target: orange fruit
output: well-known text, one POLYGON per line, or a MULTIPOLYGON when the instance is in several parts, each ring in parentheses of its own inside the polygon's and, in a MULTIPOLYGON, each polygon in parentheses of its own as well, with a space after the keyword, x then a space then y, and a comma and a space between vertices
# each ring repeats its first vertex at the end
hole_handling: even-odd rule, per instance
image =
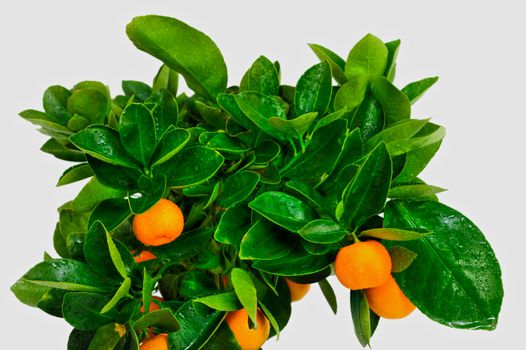
POLYGON ((140 346, 140 350, 168 350, 168 335, 164 333, 163 333, 152 337, 142 342, 140 346))
POLYGON ((289 288, 291 297, 291 301, 294 302, 301 300, 307 294, 310 289, 310 284, 300 284, 286 278, 285 279, 285 280, 289 288))
POLYGON ((335 269, 335 273, 340 282, 349 289, 356 290, 376 287, 385 283, 390 275, 392 265, 390 256, 386 248, 380 243, 373 240, 358 242, 340 249, 336 257, 334 265, 335 269))
MULTIPOLYGON (((153 301, 150 302, 149 312, 150 312, 161 309, 160 308, 160 306, 156 303, 153 301)), ((154 299, 158 301, 163 302, 164 300, 163 298, 155 296, 152 296, 152 299, 154 299)), ((140 312, 143 313, 145 312, 144 305, 140 307, 140 312)))
POLYGON ((416 307, 411 302, 403 293, 393 277, 389 276, 387 282, 380 286, 368 289, 365 292, 369 307, 379 316, 390 319, 395 319, 404 318, 414 311, 416 307))
POLYGON ((134 256, 134 261, 135 259, 136 263, 141 263, 147 261, 153 260, 157 258, 153 253, 147 250, 142 250, 139 255, 134 256))
POLYGON ((229 312, 225 320, 235 337, 242 350, 258 350, 265 343, 269 336, 270 332, 270 325, 269 321, 259 309, 257 313, 257 320, 256 325, 258 326, 254 329, 249 329, 249 319, 247 311, 244 309, 240 309, 240 310, 229 312))
POLYGON ((136 215, 133 220, 133 231, 137 239, 145 245, 154 246, 160 246, 171 242, 178 238, 182 232, 184 227, 184 218, 181 210, 176 204, 169 200, 165 199, 161 199, 152 207, 143 213, 136 215))

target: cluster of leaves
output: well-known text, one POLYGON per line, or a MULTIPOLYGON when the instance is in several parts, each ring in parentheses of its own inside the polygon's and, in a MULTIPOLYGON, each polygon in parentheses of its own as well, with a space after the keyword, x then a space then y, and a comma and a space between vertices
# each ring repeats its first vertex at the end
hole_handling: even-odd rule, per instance
MULTIPOLYGON (((393 83, 400 40, 386 43, 368 34, 353 47, 346 60, 320 45, 310 45, 321 62, 308 69, 294 86, 280 84, 280 66, 262 55, 253 63, 238 86, 227 87, 227 69, 219 49, 208 36, 175 19, 157 16, 135 17, 126 30, 134 45, 164 62, 152 85, 134 81, 123 81, 124 95, 111 98, 107 87, 97 82, 81 82, 70 90, 56 85, 44 93, 44 112, 28 110, 20 116, 40 126, 43 133, 51 137, 41 150, 77 164, 65 171, 58 186, 91 178, 75 199, 59 208, 59 219, 53 240, 59 259, 47 257, 29 271, 11 288, 22 302, 63 318, 73 326, 68 349, 138 349, 139 342, 150 329, 169 333, 169 349, 235 349, 239 348, 223 320, 226 312, 244 307, 254 322, 258 307, 269 318, 274 336, 287 325, 290 315, 290 295, 283 276, 301 283, 318 283, 334 313, 337 309, 334 291, 327 280, 338 249, 353 242, 353 237, 382 240, 392 253, 394 275, 404 293, 422 312, 437 322, 459 328, 494 329, 503 296, 499 264, 479 229, 462 214, 438 202, 436 194, 443 190, 425 183, 417 177, 438 150, 446 131, 427 119, 411 119, 411 105, 438 79, 430 77, 410 84, 400 90, 393 83), (129 226, 133 215, 146 211, 161 198, 168 198, 180 206, 185 216, 185 231, 175 242, 159 247, 143 247, 135 238, 129 226), (135 263, 133 253, 151 249, 158 259, 135 263), (154 291, 162 294, 161 310, 147 311, 154 291), (176 94, 179 74, 196 94, 176 94)), ((350 294, 352 319, 360 343, 367 345, 378 322, 361 290, 350 294)))

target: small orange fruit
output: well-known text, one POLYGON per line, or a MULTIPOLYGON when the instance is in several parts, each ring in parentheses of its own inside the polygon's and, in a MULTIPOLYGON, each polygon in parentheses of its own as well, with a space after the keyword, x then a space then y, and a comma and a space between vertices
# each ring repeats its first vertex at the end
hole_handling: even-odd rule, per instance
POLYGON ((285 278, 285 280, 289 288, 291 297, 291 301, 294 302, 301 300, 307 294, 310 289, 311 285, 309 284, 303 284, 297 283, 289 279, 285 278))
POLYGON ((404 318, 414 311, 416 307, 411 302, 403 293, 393 277, 389 276, 387 282, 378 287, 367 289, 365 292, 369 307, 379 316, 390 319, 395 319, 404 318))
POLYGON ((136 215, 133 220, 133 231, 137 239, 145 245, 154 246, 160 246, 171 242, 178 238, 182 232, 184 227, 184 218, 181 210, 176 204, 169 200, 165 199, 161 199, 152 207, 143 213, 136 215))
POLYGON ((140 346, 140 350, 168 350, 168 335, 164 333, 162 333, 154 336, 142 342, 140 346))
POLYGON ((334 263, 335 273, 340 282, 346 287, 353 290, 365 289, 379 286, 385 283, 390 275, 392 265, 390 256, 386 248, 380 243, 373 240, 362 242, 358 242, 345 247, 339 250, 334 263))
MULTIPOLYGON (((149 312, 150 312, 161 309, 160 308, 160 306, 156 303, 153 301, 150 302, 149 312)), ((158 301, 163 302, 164 300, 163 298, 155 296, 152 296, 152 299, 154 299, 158 301)), ((140 307, 140 312, 143 313, 145 312, 144 305, 140 307)))
POLYGON ((242 350, 258 350, 265 343, 269 336, 270 332, 270 325, 269 321, 259 309, 257 313, 257 320, 256 325, 258 326, 254 329, 249 329, 249 319, 247 311, 244 309, 240 309, 240 310, 229 312, 225 320, 235 337, 242 350))
POLYGON ((141 263, 147 261, 153 260, 157 258, 153 253, 147 250, 142 250, 139 255, 134 256, 134 261, 135 259, 136 263, 141 263))

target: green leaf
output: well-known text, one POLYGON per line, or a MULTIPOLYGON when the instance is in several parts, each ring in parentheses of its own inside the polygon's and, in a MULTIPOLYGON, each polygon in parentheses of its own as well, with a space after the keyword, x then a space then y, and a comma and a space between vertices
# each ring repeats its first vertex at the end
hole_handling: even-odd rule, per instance
POLYGON ((190 139, 190 133, 185 129, 176 128, 170 127, 161 138, 157 144, 154 151, 151 161, 151 167, 161 164, 169 160, 175 155, 187 144, 190 139))
POLYGON ((239 248, 243 237, 250 228, 251 226, 251 210, 244 206, 230 207, 224 212, 216 229, 214 235, 215 240, 221 243, 233 245, 239 248))
POLYGON ((105 185, 113 188, 132 192, 138 189, 138 179, 142 174, 139 170, 107 163, 91 156, 87 156, 86 158, 90 167, 99 181, 105 185))
POLYGON ((297 118, 286 120, 276 117, 271 117, 269 120, 270 125, 280 133, 291 139, 301 139, 305 133, 316 119, 317 115, 317 112, 312 112, 301 115, 297 118))
POLYGON ((351 110, 360 105, 364 98, 367 87, 367 80, 365 76, 357 76, 346 83, 339 88, 335 96, 334 101, 334 107, 335 111, 337 111, 346 108, 349 110, 351 110))
POLYGON ((298 233, 306 240, 310 242, 324 244, 336 243, 343 239, 348 232, 345 228, 342 227, 338 224, 330 220, 322 219, 318 219, 310 222, 302 228, 298 230, 298 233))
POLYGON ((219 311, 214 311, 206 313, 197 312, 193 305, 193 301, 188 301, 179 308, 175 315, 180 324, 180 330, 177 332, 169 333, 168 339, 170 346, 170 350, 199 350, 206 343, 214 332, 219 326, 224 317, 224 313, 219 311))
POLYGON ((314 44, 309 44, 309 46, 320 60, 328 62, 332 71, 332 75, 337 82, 341 85, 345 84, 347 81, 344 71, 345 67, 345 61, 340 57, 332 51, 320 45, 314 44))
POLYGON ((194 146, 185 148, 168 161, 161 164, 154 168, 154 173, 167 176, 169 187, 175 187, 182 188, 191 186, 202 183, 213 177, 223 164, 224 158, 218 152, 202 146, 194 146))
POLYGON ((357 229, 370 217, 379 213, 383 210, 386 201, 392 174, 392 162, 386 147, 385 143, 380 143, 368 156, 358 171, 355 177, 347 186, 344 191, 342 200, 339 205, 343 205, 343 212, 339 219, 341 224, 351 230, 357 229))
POLYGON ((133 214, 137 215, 143 213, 155 205, 158 201, 164 197, 166 192, 167 186, 166 177, 163 175, 157 175, 152 179, 145 176, 140 179, 139 184, 141 188, 141 195, 133 195, 128 197, 129 206, 133 214))
POLYGON ((323 279, 319 281, 318 282, 318 286, 319 285, 323 295, 335 315, 337 314, 337 299, 334 291, 327 279, 323 279))
POLYGON ((149 109, 145 106, 141 104, 132 103, 123 110, 119 123, 119 134, 123 146, 130 155, 145 166, 148 165, 150 158, 153 153, 156 142, 156 134, 153 117, 149 109))
POLYGON ((107 324, 112 323, 116 320, 116 312, 110 312, 103 314, 99 311, 110 301, 108 297, 98 294, 83 292, 78 292, 74 293, 67 293, 64 297, 63 309, 64 319, 70 324, 77 329, 85 331, 90 331, 95 330, 107 324))
POLYGON ((441 141, 446 135, 446 131, 444 127, 428 123, 429 128, 421 130, 427 132, 424 134, 418 133, 415 137, 408 139, 392 142, 387 145, 389 152, 393 157, 399 155, 423 148, 441 141))
MULTIPOLYGON (((260 301, 260 305, 264 305, 263 309, 266 315, 271 314, 276 321, 277 326, 281 331, 286 327, 291 315, 291 304, 290 291, 288 286, 284 279, 285 278, 277 278, 276 293, 267 292, 260 301)), ((271 329, 270 337, 272 337, 276 332, 274 328, 271 329)))
POLYGON ((250 171, 238 171, 226 179, 223 186, 220 204, 222 207, 227 208, 234 206, 249 197, 256 187, 260 179, 260 175, 250 171))
POLYGON ((193 230, 184 232, 174 242, 158 247, 150 247, 150 249, 158 258, 169 258, 175 261, 182 261, 198 254, 205 249, 213 234, 213 229, 209 227, 199 228, 193 230))
POLYGON ((402 291, 422 312, 435 321, 455 328, 482 329, 492 330, 496 327, 503 296, 503 291, 500 267, 493 251, 481 232, 471 221, 460 213, 440 203, 431 201, 417 202, 391 201, 385 209, 385 224, 389 227, 398 227, 430 230, 434 233, 419 240, 395 243, 418 254, 418 261, 414 263, 406 270, 394 276, 402 291))
POLYGON ((174 127, 178 125, 179 117, 179 108, 173 94, 165 89, 161 89, 153 94, 147 101, 149 103, 155 103, 155 108, 151 111, 154 121, 157 139, 162 137, 168 129, 172 126, 174 127))
POLYGON ((101 309, 100 313, 103 314, 108 312, 114 308, 117 304, 122 299, 127 296, 131 286, 131 279, 128 277, 126 277, 123 282, 110 301, 101 309))
POLYGON ((416 258, 417 258, 418 254, 404 247, 395 245, 390 247, 388 251, 390 255, 392 263, 392 273, 399 273, 404 271, 409 268, 416 258))
POLYGON ((415 103, 421 97, 422 97, 425 92, 438 81, 439 77, 429 77, 409 84, 404 87, 402 91, 408 98, 411 104, 415 103))
POLYGON ((250 91, 259 92, 268 95, 278 95, 279 91, 279 75, 273 63, 267 58, 261 55, 252 65, 242 78, 240 85, 240 92, 250 91))
POLYGON ((71 167, 66 170, 62 175, 57 183, 57 186, 61 186, 73 183, 90 177, 94 175, 91 169, 87 163, 82 163, 71 167))
POLYGON ((218 103, 224 111, 225 111, 231 116, 234 121, 248 130, 252 130, 255 126, 251 119, 246 116, 240 108, 235 97, 236 95, 228 93, 223 93, 218 95, 217 100, 218 103))
POLYGON ((85 240, 83 249, 87 264, 100 274, 114 279, 123 280, 117 276, 125 277, 125 273, 120 256, 114 247, 110 247, 109 241, 111 240, 104 226, 99 222, 95 222, 89 229, 85 240))
POLYGON ((307 253, 304 249, 298 246, 284 257, 272 260, 257 260, 253 262, 253 267, 259 270, 270 273, 282 276, 296 276, 309 275, 323 270, 330 265, 331 261, 328 255, 312 255, 307 253))
POLYGON ((253 201, 249 203, 249 207, 276 224, 289 230, 289 231, 296 232, 306 224, 314 219, 315 215, 314 210, 302 201, 292 196, 282 192, 268 191, 256 197, 253 201))
POLYGON ((201 303, 215 310, 222 311, 232 311, 239 310, 242 306, 239 301, 234 291, 229 291, 223 292, 217 294, 213 294, 208 296, 197 298, 192 301, 196 302, 201 303))
POLYGON ((62 125, 66 125, 71 116, 67 108, 67 102, 72 93, 69 90, 63 87, 58 85, 54 85, 46 89, 43 96, 43 105, 45 112, 50 114, 54 116, 62 125))
POLYGON ((103 123, 105 117, 108 113, 110 108, 110 104, 107 96, 96 88, 88 87, 75 89, 73 93, 69 98, 67 102, 67 109, 71 115, 77 114, 87 119, 92 123, 103 123))
POLYGON ((270 325, 271 325, 273 330, 276 334, 277 336, 277 340, 279 340, 280 332, 279 324, 278 323, 276 319, 272 314, 268 308, 262 303, 258 301, 258 304, 260 308, 266 317, 269 321, 270 325))
POLYGON ((81 331, 77 329, 73 329, 70 334, 68 339, 67 350, 88 350, 89 346, 95 335, 95 331, 81 331))
POLYGON ((222 350, 226 349, 231 350, 241 350, 241 349, 235 337, 226 322, 222 322, 216 331, 212 335, 211 337, 201 349, 202 350, 222 350))
POLYGON ((254 223, 244 236, 241 242, 239 254, 239 258, 244 259, 249 259, 270 260, 277 259, 286 255, 292 250, 297 243, 297 240, 287 232, 274 225, 270 222, 264 219, 260 219, 254 223))
POLYGON ((413 184, 409 185, 402 185, 394 187, 390 189, 388 194, 389 198, 396 199, 416 199, 429 196, 435 194, 446 191, 445 189, 438 187, 425 184, 413 184))
POLYGON ((352 80, 358 77, 362 76, 366 77, 368 81, 373 81, 384 73, 387 62, 388 51, 384 43, 377 37, 371 34, 367 34, 352 48, 347 58, 345 66, 345 75, 347 79, 352 80))
POLYGON ((257 295, 255 286, 250 273, 247 271, 240 268, 234 268, 231 272, 231 279, 234 290, 240 302, 244 307, 253 323, 257 325, 257 295))
POLYGON ((238 154, 244 153, 250 149, 246 146, 245 146, 240 142, 236 139, 231 137, 224 133, 202 133, 203 138, 213 134, 215 135, 206 143, 206 146, 212 149, 217 150, 221 152, 227 153, 238 154))
POLYGON ((429 119, 418 120, 416 119, 408 119, 396 123, 383 130, 371 138, 367 141, 366 146, 367 152, 369 152, 381 142, 385 142, 389 149, 389 144, 397 142, 408 139, 418 133, 429 121, 429 119))
POLYGON ((286 119, 286 113, 283 107, 274 99, 269 96, 256 92, 245 92, 235 95, 235 99, 244 115, 260 129, 271 136, 281 139, 285 139, 283 135, 279 132, 270 124, 269 119, 273 117, 277 117, 281 119, 286 119))
POLYGON ((98 159, 111 164, 133 168, 137 167, 135 160, 127 152, 123 146, 119 137, 119 133, 115 130, 106 126, 98 125, 94 125, 86 129, 80 131, 70 137, 71 142, 86 153, 98 159))
POLYGON ((111 283, 109 286, 107 280, 100 277, 86 264, 79 261, 68 259, 55 259, 42 262, 36 265, 26 273, 23 277, 26 281, 38 285, 53 288, 74 291, 81 291, 102 292, 112 288, 111 283))
POLYGON ((152 88, 148 84, 138 81, 126 80, 122 82, 122 89, 127 96, 135 96, 134 100, 141 102, 145 101, 149 98, 152 93, 152 88))
POLYGON ((411 108, 409 100, 405 94, 399 90, 390 82, 385 77, 381 77, 375 81, 372 91, 375 97, 381 105, 384 112, 387 124, 391 124, 402 120, 409 119, 411 114, 411 108))
POLYGON ((41 148, 40 150, 46 153, 51 154, 57 158, 63 160, 77 162, 83 162, 86 160, 86 156, 78 149, 73 149, 57 141, 56 139, 52 138, 47 141, 41 148))
POLYGON ((320 117, 323 116, 329 105, 332 93, 332 82, 331 69, 328 61, 324 61, 311 67, 301 76, 297 83, 294 98, 294 109, 297 116, 312 112, 317 112, 320 117))
POLYGON ((152 90, 154 94, 164 89, 168 91, 171 95, 176 96, 178 89, 179 77, 178 73, 172 70, 167 66, 164 63, 160 68, 158 72, 153 81, 152 90))
POLYGON ((347 129, 345 120, 340 119, 324 127, 319 129, 314 133, 310 142, 307 146, 305 151, 290 162, 288 168, 282 169, 282 176, 304 182, 308 185, 314 186, 320 183, 333 169, 337 160, 346 136, 347 129))
POLYGON ((163 331, 168 332, 177 332, 180 328, 179 323, 175 316, 170 309, 166 308, 161 308, 163 309, 156 310, 146 313, 133 323, 134 330, 138 333, 141 331, 153 326, 163 331))
POLYGON ((92 341, 89 346, 88 350, 112 350, 116 348, 126 333, 126 326, 115 323, 111 323, 103 326, 97 329, 94 337, 92 341))
POLYGON ((384 114, 378 101, 373 97, 371 93, 367 93, 365 97, 356 110, 350 124, 349 129, 353 130, 359 128, 363 140, 366 141, 368 140, 380 132, 384 128, 385 120, 384 114))
POLYGON ((152 15, 135 17, 127 27, 128 36, 137 48, 148 53, 164 62, 169 67, 183 76, 191 89, 201 96, 215 99, 218 94, 225 91, 227 83, 227 69, 221 53, 215 43, 205 34, 174 18, 152 15))
POLYGON ((440 147, 441 141, 435 143, 421 148, 410 151, 405 154, 405 163, 402 169, 395 179, 394 183, 405 183, 409 182, 413 180, 419 175, 436 153, 440 147))
POLYGON ((90 125, 90 120, 81 116, 77 114, 76 114, 68 121, 67 125, 68 129, 75 132, 79 131, 85 128, 90 125))
POLYGON ((379 317, 375 313, 370 310, 364 291, 360 290, 351 290, 350 295, 350 300, 351 312, 355 333, 361 345, 364 347, 369 346, 371 338, 378 323, 379 317))
POLYGON ((400 40, 396 40, 385 43, 385 45, 388 51, 388 54, 386 68, 384 72, 384 76, 390 81, 392 82, 394 79, 396 71, 396 60, 398 55, 399 49, 401 42, 400 40))
POLYGON ((70 202, 69 208, 77 212, 90 212, 102 201, 106 199, 115 198, 121 198, 126 194, 122 191, 106 186, 99 182, 96 178, 92 178, 82 189, 72 202, 70 202))
POLYGON ((267 164, 271 162, 279 156, 281 152, 281 148, 279 144, 273 141, 269 140, 264 140, 256 146, 255 150, 254 150, 256 159, 255 157, 254 164, 267 164))
POLYGON ((104 226, 109 232, 113 231, 129 218, 132 213, 128 201, 124 199, 113 198, 102 201, 98 204, 91 213, 89 219, 88 226, 90 227, 97 221, 101 222, 104 226))
POLYGON ((407 230, 392 228, 387 228, 377 228, 365 230, 360 233, 360 237, 371 237, 385 240, 396 241, 402 241, 417 240, 432 234, 432 231, 415 229, 416 230, 407 230))
POLYGON ((18 300, 27 305, 33 307, 37 307, 38 303, 41 301, 44 296, 51 289, 48 287, 39 285, 29 282, 23 278, 21 278, 11 286, 10 290, 14 293, 18 300))
POLYGON ((38 111, 34 110, 25 110, 19 114, 21 117, 35 125, 42 127, 44 129, 52 131, 57 133, 63 136, 67 136, 73 134, 70 130, 64 126, 60 124, 60 120, 53 115, 38 111))

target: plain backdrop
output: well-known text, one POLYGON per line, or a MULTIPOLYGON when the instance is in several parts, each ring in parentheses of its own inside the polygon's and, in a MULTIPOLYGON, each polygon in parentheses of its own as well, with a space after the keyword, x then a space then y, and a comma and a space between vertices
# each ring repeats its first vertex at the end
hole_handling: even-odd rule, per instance
MULTIPOLYGON (((440 196, 442 201, 460 210, 478 224, 495 250, 503 271, 505 296, 498 328, 494 332, 456 330, 434 323, 418 312, 403 320, 381 322, 372 342, 373 349, 522 349, 525 307, 525 238, 524 225, 525 139, 526 28, 522 1, 270 1, 176 1, 133 0, 89 1, 1 1, 0 10, 0 28, 1 184, 0 319, 3 349, 65 349, 70 328, 65 322, 19 303, 8 289, 13 282, 42 258, 44 250, 53 253, 52 234, 57 217, 56 208, 73 197, 80 186, 54 187, 56 181, 68 164, 38 151, 45 138, 16 114, 25 108, 41 108, 41 96, 46 87, 57 83, 69 87, 81 80, 99 80, 108 84, 114 94, 120 93, 120 80, 131 79, 150 82, 159 65, 158 61, 135 49, 125 36, 125 26, 134 16, 153 13, 176 17, 209 34, 222 50, 229 69, 229 84, 237 84, 243 73, 260 54, 281 62, 284 82, 294 84, 304 70, 317 62, 306 43, 320 43, 345 56, 352 45, 369 31, 385 40, 402 39, 396 83, 400 87, 411 81, 438 74, 440 81, 414 107, 414 117, 427 118, 446 126, 448 134, 440 151, 423 175, 425 181, 450 190, 440 196)), ((349 310, 348 291, 335 283, 340 308, 337 317, 332 315, 317 286, 301 303, 294 304, 292 318, 278 342, 271 340, 264 349, 357 349, 361 347, 354 337, 349 310)))

